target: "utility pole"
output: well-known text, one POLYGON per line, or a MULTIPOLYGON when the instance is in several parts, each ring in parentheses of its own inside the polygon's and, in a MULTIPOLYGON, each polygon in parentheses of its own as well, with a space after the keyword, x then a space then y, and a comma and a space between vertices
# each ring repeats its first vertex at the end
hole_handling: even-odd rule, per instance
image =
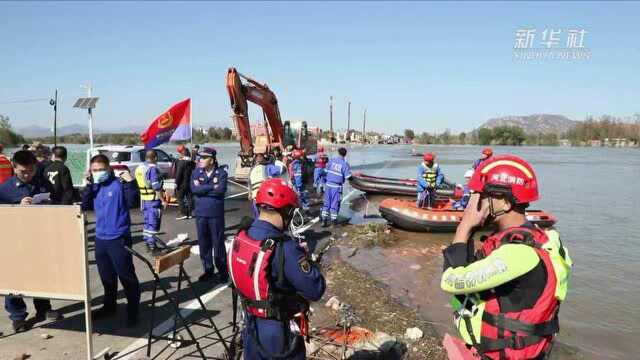
POLYGON ((55 90, 55 98, 50 100, 50 105, 53 106, 54 114, 53 129, 54 147, 57 146, 57 111, 58 93, 58 89, 55 90))
POLYGON ((363 112, 363 119, 362 136, 362 141, 364 145, 366 141, 366 111, 367 113, 366 107, 363 112))
MULTIPOLYGON (((88 108, 89 126, 89 132, 90 148, 92 152, 94 147, 93 136, 93 125, 92 108, 88 108)), ((89 82, 89 85, 86 86, 87 90, 87 97, 90 98, 92 97, 92 86, 89 82)))
POLYGON ((348 101, 348 120, 347 127, 346 142, 350 142, 350 113, 351 103, 352 102, 348 101))
POLYGON ((330 96, 330 120, 330 141, 331 143, 335 143, 335 138, 333 130, 333 96, 330 96))

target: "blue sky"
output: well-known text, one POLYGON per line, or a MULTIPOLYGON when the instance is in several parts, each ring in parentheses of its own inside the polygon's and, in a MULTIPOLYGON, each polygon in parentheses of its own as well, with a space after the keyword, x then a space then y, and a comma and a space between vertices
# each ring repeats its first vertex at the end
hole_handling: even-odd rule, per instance
POLYGON ((399 133, 405 128, 440 132, 449 127, 455 132, 473 129, 490 117, 547 112, 562 114, 580 120, 588 114, 630 115, 640 111, 639 34, 640 3, 582 2, 483 3, 425 2, 394 3, 288 2, 106 3, 58 2, 0 2, 0 113, 10 115, 14 127, 35 124, 48 127, 52 117, 48 103, 6 104, 2 102, 51 96, 55 88, 60 88, 62 124, 85 123, 85 114, 70 107, 74 99, 85 94, 80 85, 91 81, 100 100, 95 118, 99 128, 142 127, 173 103, 191 96, 195 124, 231 124, 228 98, 223 81, 229 65, 267 84, 276 92, 284 119, 301 119, 328 129, 328 97, 334 95, 336 128, 346 128, 346 99, 352 100, 352 120, 360 128, 362 109, 367 106, 368 129, 399 133), (590 61, 543 60, 518 62, 512 58, 517 29, 535 28, 539 37, 544 29, 563 29, 563 43, 567 28, 585 29, 584 45, 593 52, 590 61))

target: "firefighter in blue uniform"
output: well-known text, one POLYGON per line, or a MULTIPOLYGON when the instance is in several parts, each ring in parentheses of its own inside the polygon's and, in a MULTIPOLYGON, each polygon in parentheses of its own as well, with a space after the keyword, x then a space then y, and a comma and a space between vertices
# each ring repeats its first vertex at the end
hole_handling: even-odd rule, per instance
POLYGON ((100 154, 93 157, 90 161, 90 173, 87 177, 87 185, 82 195, 82 211, 95 211, 96 226, 95 231, 95 257, 100 278, 104 288, 103 306, 92 312, 92 318, 97 319, 104 318, 115 314, 117 297, 118 279, 122 285, 127 299, 127 310, 126 327, 134 327, 137 323, 141 291, 131 255, 124 247, 132 247, 132 241, 130 229, 131 224, 129 210, 137 205, 138 193, 135 181, 128 172, 121 173, 120 178, 116 178, 105 155, 100 154))
POLYGON ((224 168, 219 167, 216 158, 216 149, 205 147, 200 150, 198 168, 192 172, 191 187, 195 205, 195 212, 200 257, 203 265, 204 273, 199 277, 199 281, 213 280, 219 283, 228 282, 228 277, 224 239, 225 220, 224 215, 224 199, 227 188, 227 173, 224 168), (218 273, 214 274, 214 260, 218 273))
POLYGON ((434 205, 435 199, 435 192, 440 187, 444 180, 444 176, 438 164, 434 162, 436 156, 432 153, 428 152, 423 155, 423 162, 418 166, 417 175, 417 206, 430 208, 434 205))
MULTIPOLYGON (((37 169, 37 160, 33 153, 29 151, 22 150, 15 153, 12 160, 14 175, 5 181, 0 187, 0 204, 9 204, 32 205, 33 195, 44 193, 51 192, 51 184, 43 178, 36 175, 37 169)), ((24 301, 21 297, 13 296, 5 296, 5 308, 8 313, 11 320, 14 331, 19 332, 27 330, 32 323, 25 321, 28 315, 26 305, 24 301)), ((33 299, 34 306, 37 311, 33 322, 39 322, 48 319, 54 320, 60 317, 58 312, 52 310, 50 299, 33 299)), ((20 239, 12 239, 12 241, 20 241, 20 239)))
POLYGON ((335 226, 337 223, 337 218, 340 208, 342 192, 344 182, 352 177, 350 166, 345 158, 347 151, 344 147, 338 149, 339 156, 332 158, 327 165, 325 169, 325 185, 324 202, 321 214, 322 224, 323 228, 329 225, 329 221, 330 219, 335 226))
POLYGON ((303 210, 307 211, 309 208, 308 202, 304 188, 304 180, 303 176, 304 170, 304 151, 300 149, 297 149, 292 152, 292 156, 293 160, 290 166, 291 170, 292 181, 294 188, 298 195, 303 210))
POLYGON ((259 218, 240 231, 234 240, 229 253, 229 262, 230 272, 234 287, 240 296, 245 313, 245 327, 242 333, 245 359, 259 360, 266 359, 306 359, 306 353, 303 339, 308 333, 307 313, 309 308, 309 301, 317 301, 323 296, 326 287, 325 280, 319 268, 309 259, 308 255, 298 242, 284 234, 295 210, 299 205, 297 195, 283 179, 269 179, 262 184, 256 198, 260 213, 259 218), (255 279, 259 279, 256 287, 255 279), (270 252, 265 257, 265 251, 270 252))
POLYGON ((144 218, 143 233, 143 238, 149 251, 156 250, 156 235, 160 232, 162 212, 162 195, 163 183, 158 169, 156 165, 157 161, 157 153, 153 150, 148 150, 145 155, 146 162, 136 168, 135 175, 136 181, 140 190, 141 206, 144 218))

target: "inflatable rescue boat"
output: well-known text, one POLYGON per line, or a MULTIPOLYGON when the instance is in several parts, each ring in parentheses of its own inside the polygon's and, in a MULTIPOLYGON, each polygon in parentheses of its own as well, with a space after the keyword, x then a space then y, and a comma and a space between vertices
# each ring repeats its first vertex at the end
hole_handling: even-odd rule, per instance
MULTIPOLYGON (((416 187, 417 184, 416 179, 407 179, 380 177, 372 176, 359 173, 354 173, 350 181, 351 186, 356 189, 364 192, 370 194, 401 195, 416 196, 417 192, 416 187)), ((444 188, 436 190, 436 192, 439 196, 451 198, 460 198, 462 195, 462 190, 456 190, 455 184, 444 183, 444 188)))
MULTIPOLYGON (((464 210, 454 210, 451 206, 451 202, 439 202, 433 209, 417 208, 415 200, 406 200, 389 198, 382 201, 379 206, 379 211, 382 217, 392 224, 399 228, 411 231, 422 232, 454 232, 461 220, 464 210)), ((530 210, 526 212, 526 216, 529 221, 543 228, 550 227, 556 223, 556 218, 550 214, 540 210, 530 210)))

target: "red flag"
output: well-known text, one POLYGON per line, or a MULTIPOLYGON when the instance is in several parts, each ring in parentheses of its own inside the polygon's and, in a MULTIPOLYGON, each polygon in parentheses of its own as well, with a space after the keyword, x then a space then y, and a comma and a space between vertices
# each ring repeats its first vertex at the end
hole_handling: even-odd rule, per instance
POLYGON ((145 145, 146 150, 147 149, 153 148, 169 141, 174 132, 180 124, 190 123, 191 119, 191 99, 189 98, 174 105, 169 109, 154 120, 146 131, 140 135, 141 140, 145 145))

